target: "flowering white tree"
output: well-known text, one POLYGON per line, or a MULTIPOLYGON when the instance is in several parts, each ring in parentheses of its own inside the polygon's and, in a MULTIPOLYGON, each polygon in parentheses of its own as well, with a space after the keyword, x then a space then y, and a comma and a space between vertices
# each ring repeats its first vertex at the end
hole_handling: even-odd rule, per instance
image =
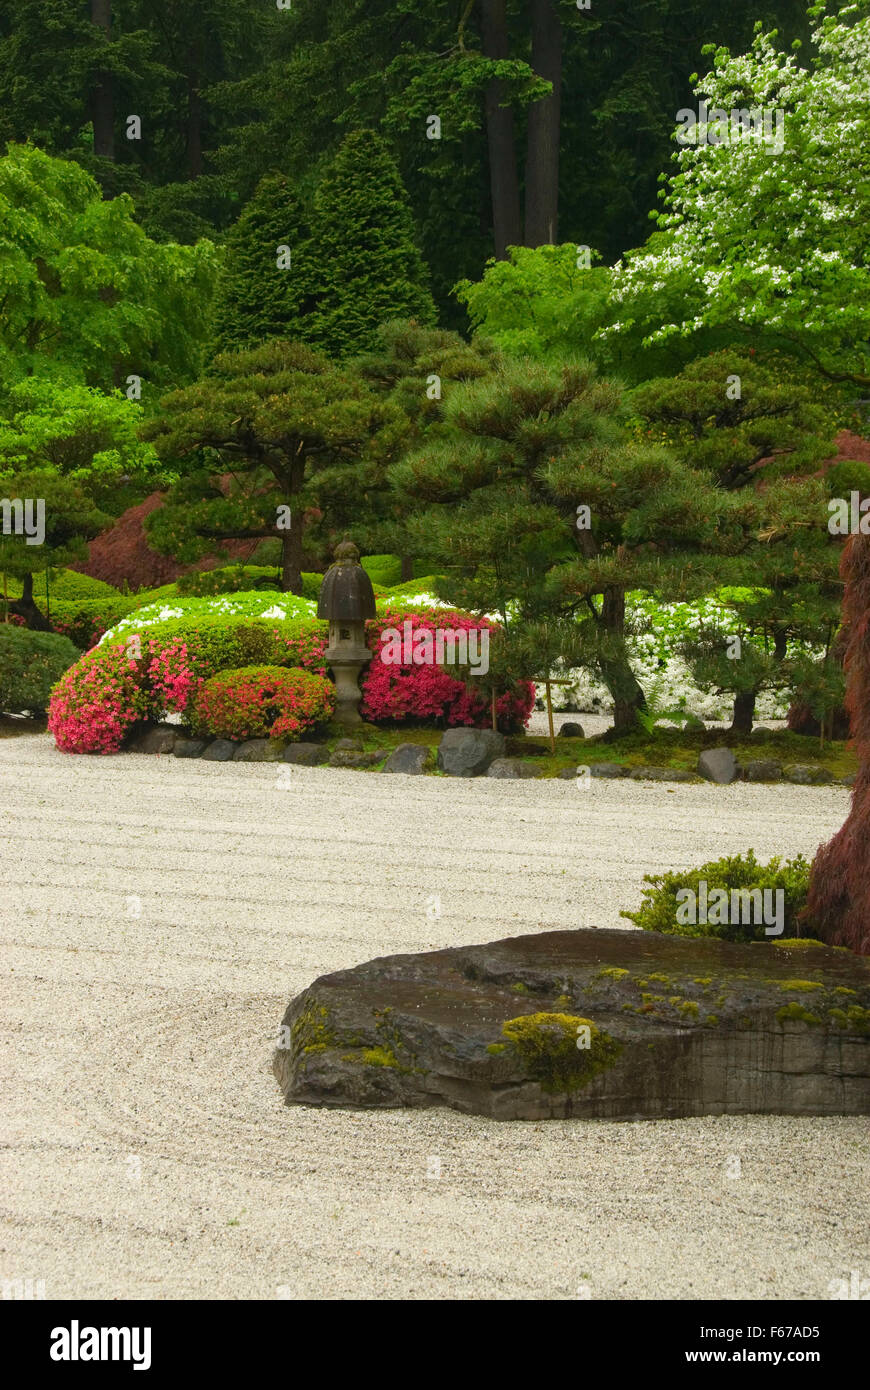
POLYGON ((829 17, 824 4, 812 4, 814 50, 808 67, 799 66, 798 54, 779 51, 776 32, 763 34, 759 25, 750 51, 741 57, 716 49, 712 70, 694 90, 715 109, 782 111, 784 143, 778 154, 762 129, 724 131, 715 119, 698 125, 696 144, 683 144, 673 156, 680 168, 668 178, 664 199, 667 211, 656 215, 660 229, 642 249, 628 254, 614 270, 613 290, 619 321, 601 335, 642 331, 646 345, 660 344, 678 337, 761 342, 794 352, 830 380, 870 385, 870 45, 870 0, 856 0, 829 17), (702 139, 715 126, 714 144, 702 139))

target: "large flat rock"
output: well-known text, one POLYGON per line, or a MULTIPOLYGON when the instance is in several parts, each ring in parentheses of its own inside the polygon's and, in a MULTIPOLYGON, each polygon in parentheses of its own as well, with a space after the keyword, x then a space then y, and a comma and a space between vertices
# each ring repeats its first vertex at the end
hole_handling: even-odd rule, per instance
POLYGON ((731 1113, 870 1114, 870 962, 845 951, 803 942, 737 944, 632 931, 588 929, 545 933, 420 954, 388 956, 321 977, 289 1004, 273 1066, 288 1104, 359 1107, 447 1106, 500 1119, 583 1118, 636 1119, 731 1113))

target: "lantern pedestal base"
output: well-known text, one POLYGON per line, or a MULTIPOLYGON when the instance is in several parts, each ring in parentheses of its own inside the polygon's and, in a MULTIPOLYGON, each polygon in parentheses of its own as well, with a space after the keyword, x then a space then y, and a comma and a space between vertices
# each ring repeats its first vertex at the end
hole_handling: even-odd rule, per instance
POLYGON ((370 653, 366 653, 366 659, 353 659, 331 658, 328 648, 324 657, 331 665, 336 691, 336 706, 333 718, 335 722, 345 726, 358 726, 364 723, 359 711, 361 696, 358 677, 370 658, 370 653))

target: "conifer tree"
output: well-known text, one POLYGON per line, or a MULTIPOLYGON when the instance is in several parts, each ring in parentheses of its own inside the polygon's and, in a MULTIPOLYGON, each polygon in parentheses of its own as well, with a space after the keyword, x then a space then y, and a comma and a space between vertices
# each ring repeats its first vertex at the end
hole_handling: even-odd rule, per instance
POLYGON ((527 631, 538 633, 540 665, 517 673, 532 677, 549 674, 560 650, 566 665, 587 664, 601 676, 614 699, 614 722, 618 731, 631 727, 646 701, 626 655, 625 593, 635 588, 670 597, 692 597, 711 589, 723 555, 739 553, 745 542, 740 499, 718 490, 664 447, 630 440, 621 388, 597 377, 591 364, 572 362, 559 367, 523 360, 508 361, 480 380, 453 388, 445 404, 443 425, 389 470, 395 489, 422 505, 408 524, 428 552, 438 554, 448 576, 445 596, 477 611, 501 614, 509 635, 515 629, 520 645, 528 648, 527 631))
POLYGON ((342 474, 344 493, 352 494, 366 455, 382 442, 387 457, 397 414, 389 402, 380 400, 357 376, 335 367, 321 354, 304 345, 275 339, 254 349, 218 355, 207 377, 163 399, 160 417, 146 427, 162 458, 176 467, 180 476, 162 508, 150 516, 146 529, 154 547, 188 562, 214 551, 216 542, 229 539, 281 539, 283 590, 302 593, 301 567, 307 533, 318 512, 318 479, 342 474))
MULTIPOLYGON (((832 419, 819 400, 819 391, 794 379, 792 367, 773 356, 763 364, 750 356, 726 350, 700 358, 673 377, 651 380, 633 392, 633 403, 649 426, 659 432, 687 464, 704 474, 717 489, 745 493, 757 509, 744 553, 733 577, 739 588, 723 594, 730 613, 724 624, 706 625, 680 648, 698 684, 734 694, 732 733, 751 732, 757 697, 765 689, 786 689, 820 676, 806 660, 795 662, 795 641, 823 648, 825 668, 837 630, 842 589, 838 576, 840 548, 827 531, 826 486, 813 474, 834 449, 832 419)), ((818 695, 835 705, 842 688, 842 675, 833 664, 818 695)))
POLYGON ((318 270, 318 283, 314 333, 319 347, 338 357, 364 352, 374 346, 378 325, 396 318, 416 319, 423 324, 434 323, 436 314, 425 267, 418 248, 409 201, 395 162, 384 140, 372 131, 360 130, 347 136, 316 192, 313 230, 318 270))
POLYGON ((216 297, 214 343, 216 352, 234 351, 255 346, 271 338, 308 340, 316 271, 306 213, 285 175, 275 174, 263 178, 227 238, 216 297))

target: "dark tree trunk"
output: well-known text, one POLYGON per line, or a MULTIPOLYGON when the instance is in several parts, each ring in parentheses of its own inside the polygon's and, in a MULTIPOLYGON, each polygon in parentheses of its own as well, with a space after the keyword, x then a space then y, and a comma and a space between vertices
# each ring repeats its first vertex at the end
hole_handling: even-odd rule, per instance
POLYGON ((282 591, 301 595, 303 590, 301 573, 302 557, 302 529, 301 520, 294 515, 291 520, 291 527, 282 533, 282 591))
POLYGON ((401 572, 400 576, 402 582, 409 581, 413 579, 414 556, 404 555, 401 556, 401 572))
MULTIPOLYGON (((111 73, 99 72, 94 75, 94 84, 91 91, 91 108, 94 136, 94 153, 113 160, 115 156, 113 87, 111 73)), ((108 40, 111 34, 111 0, 91 0, 91 21, 103 30, 108 40)))
POLYGON ((50 623, 42 612, 37 606, 33 598, 33 574, 26 574, 22 580, 22 595, 20 599, 10 603, 8 612, 23 618, 28 628, 37 631, 51 631, 50 623))
MULTIPOLYGON (((506 259, 508 246, 522 244, 522 233, 519 186, 514 135, 514 117, 511 107, 501 105, 505 95, 504 84, 495 78, 488 84, 485 95, 485 105, 495 254, 498 259, 506 259)), ((496 59, 508 58, 509 52, 506 11, 506 0, 482 0, 482 43, 484 56, 496 59)))
MULTIPOLYGON (((614 701, 614 732, 619 733, 635 727, 637 711, 646 708, 645 696, 626 658, 622 656, 601 663, 603 679, 614 701)), ((625 623, 625 591, 620 588, 610 588, 604 592, 602 603, 602 625, 607 636, 620 640, 624 639, 625 623)))
POLYGON ((188 58, 187 91, 188 96, 187 111, 186 144, 188 179, 195 180, 202 174, 202 105, 199 87, 199 76, 200 62, 199 43, 191 43, 188 58))
POLYGON ((757 693, 754 689, 749 691, 740 691, 735 694, 733 706, 732 723, 728 732, 732 734, 746 735, 750 734, 754 724, 757 693))
POLYGON ((558 201, 562 45, 561 27, 556 0, 530 0, 532 45, 531 66, 537 75, 552 83, 552 94, 529 107, 525 185, 525 245, 531 247, 556 243, 558 231, 558 201))

